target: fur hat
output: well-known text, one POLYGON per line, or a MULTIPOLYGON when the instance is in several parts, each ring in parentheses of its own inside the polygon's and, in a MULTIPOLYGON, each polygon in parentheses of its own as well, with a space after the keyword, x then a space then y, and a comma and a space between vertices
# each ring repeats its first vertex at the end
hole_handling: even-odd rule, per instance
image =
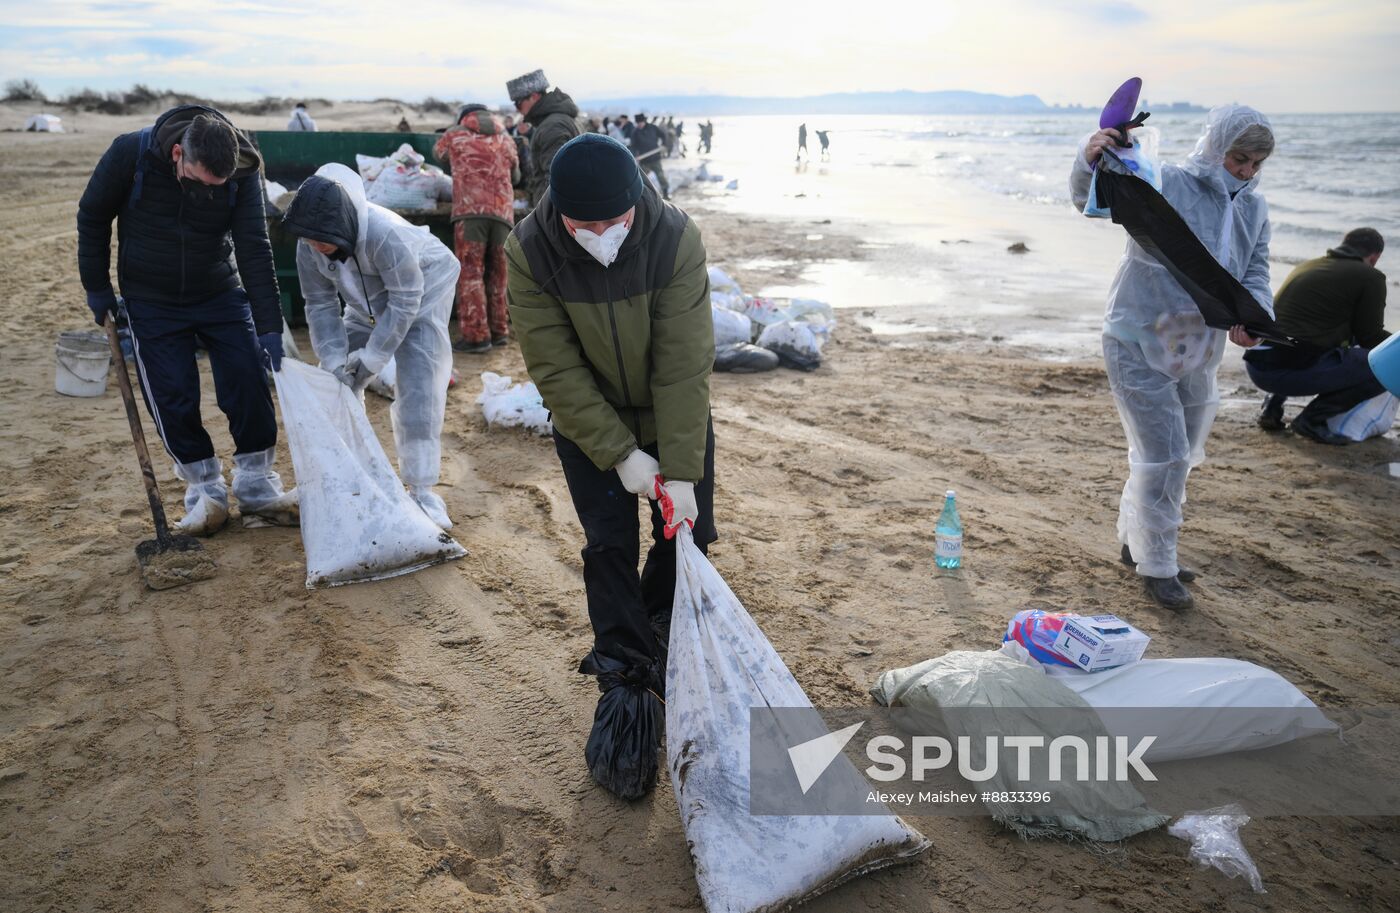
POLYGON ((523 99, 534 93, 545 93, 549 87, 549 83, 541 68, 511 80, 506 83, 509 98, 513 102, 523 99))

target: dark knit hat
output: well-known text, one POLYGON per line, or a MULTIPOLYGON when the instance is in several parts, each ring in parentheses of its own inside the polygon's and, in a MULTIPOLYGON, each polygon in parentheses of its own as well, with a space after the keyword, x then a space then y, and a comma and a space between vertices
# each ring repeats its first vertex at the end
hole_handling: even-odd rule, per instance
POLYGON ((562 215, 578 221, 591 222, 616 218, 636 204, 643 194, 643 179, 636 161, 631 152, 619 141, 603 134, 584 133, 567 142, 554 157, 550 169, 550 193, 552 202, 562 215))

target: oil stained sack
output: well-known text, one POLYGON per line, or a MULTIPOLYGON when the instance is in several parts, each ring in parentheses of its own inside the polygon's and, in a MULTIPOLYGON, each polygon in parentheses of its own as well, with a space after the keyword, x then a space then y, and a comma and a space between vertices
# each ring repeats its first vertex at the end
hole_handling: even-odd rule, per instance
POLYGON ((286 358, 274 376, 300 496, 302 520, 301 530, 307 562, 307 587, 330 586, 390 578, 464 556, 466 551, 428 518, 409 497, 374 433, 360 399, 331 373, 286 358))
POLYGON ((929 847, 928 841, 894 815, 800 816, 750 814, 750 707, 812 708, 805 693, 736 597, 694 543, 690 531, 683 526, 677 535, 677 577, 666 677, 666 743, 668 764, 686 838, 694 861, 700 894, 708 913, 763 913, 786 910, 855 876, 911 858, 929 847))

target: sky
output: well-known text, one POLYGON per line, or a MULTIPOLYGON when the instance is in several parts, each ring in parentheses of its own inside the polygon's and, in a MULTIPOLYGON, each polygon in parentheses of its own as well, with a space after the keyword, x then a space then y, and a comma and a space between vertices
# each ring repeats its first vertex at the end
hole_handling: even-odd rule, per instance
POLYGON ((702 3, 665 0, 420 0, 406 7, 349 0, 258 0, 51 2, 0 0, 0 82, 29 77, 51 96, 80 88, 125 89, 136 83, 228 100, 262 96, 439 98, 504 103, 505 80, 541 66, 551 81, 581 101, 649 95, 702 94, 802 96, 831 92, 956 89, 1009 95, 1036 94, 1048 103, 1100 104, 1126 76, 1143 76, 1145 97, 1154 101, 1243 102, 1269 112, 1400 111, 1400 0, 1155 0, 1000 0, 994 3, 886 0, 868 3, 711 0, 702 3))

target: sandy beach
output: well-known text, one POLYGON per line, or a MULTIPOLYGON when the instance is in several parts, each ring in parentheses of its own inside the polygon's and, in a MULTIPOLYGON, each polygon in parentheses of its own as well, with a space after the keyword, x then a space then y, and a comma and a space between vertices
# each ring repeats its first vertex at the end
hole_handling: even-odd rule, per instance
MULTIPOLYGON (((110 139, 151 119, 83 115, 68 135, 0 133, 0 296, 5 344, 0 373, 0 909, 18 911, 315 911, 700 911, 700 900, 669 782, 635 805, 619 802, 592 783, 581 760, 597 692, 575 669, 591 638, 583 603, 579 527, 550 441, 486 427, 474 402, 483 369, 526 379, 517 346, 455 359, 463 382, 449 394, 442 490, 468 558, 387 582, 308 593, 297 530, 228 528, 206 543, 221 569, 216 579, 161 593, 144 589, 132 549, 151 527, 115 382, 101 399, 69 399, 53 392, 53 340, 61 330, 91 327, 76 269, 75 203, 110 139)), ((1192 475, 1182 560, 1201 570, 1192 613, 1155 610, 1118 557, 1114 526, 1127 449, 1099 359, 1070 346, 1051 354, 960 329, 910 335, 870 329, 882 315, 845 309, 820 370, 713 378, 718 541, 711 557, 816 704, 861 707, 877 674, 957 649, 995 649, 1011 614, 1026 606, 1123 614, 1151 635, 1154 656, 1237 656, 1277 670, 1326 710, 1400 705, 1400 524, 1396 521, 1395 436, 1332 449, 1254 427, 1255 395, 1233 353, 1220 376, 1225 403, 1207 446, 1210 460, 1192 475), (957 489, 967 533, 965 568, 940 577, 933 566, 933 526, 944 488, 957 489)), ((1351 911, 1400 909, 1400 827, 1393 818, 1256 818, 1243 835, 1270 892, 1261 896, 1187 861, 1186 844, 1158 829, 1104 859, 1072 845, 1023 841, 984 818, 911 818, 934 846, 913 864, 859 879, 801 908, 816 913, 1037 909, 1045 911, 1277 910, 1351 911)), ((757 219, 701 192, 677 195, 702 229, 710 257, 749 289, 809 286, 824 264, 871 262, 860 233, 799 218, 757 219)), ((1100 314, 1108 271, 1038 290, 1049 314, 1100 314)), ((386 106, 341 106, 317 114, 324 128, 391 128, 386 106)), ((232 447, 204 365, 205 421, 226 464, 232 447)), ((167 510, 179 516, 180 491, 163 456, 156 461, 167 510)), ((1065 243, 1047 227, 1018 228, 1033 253, 1065 243)), ((391 450, 387 402, 369 397, 371 417, 391 450)), ((247 128, 281 128, 281 116, 236 119, 247 128)), ((292 476, 283 439, 278 469, 292 476)), ((1016 266, 1033 282, 1034 260, 1016 266)))

